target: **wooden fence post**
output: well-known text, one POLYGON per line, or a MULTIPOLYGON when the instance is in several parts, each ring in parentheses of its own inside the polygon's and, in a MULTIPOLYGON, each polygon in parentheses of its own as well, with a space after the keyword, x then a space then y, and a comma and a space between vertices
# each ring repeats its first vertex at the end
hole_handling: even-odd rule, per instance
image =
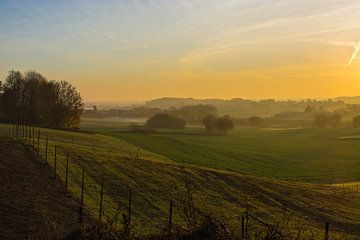
POLYGON ((327 221, 325 224, 325 235, 324 239, 327 240, 329 240, 329 224, 327 221))
POLYGON ((15 135, 15 124, 13 124, 12 133, 13 138, 15 135))
POLYGON ((129 199, 128 204, 128 222, 129 228, 130 230, 131 220, 131 215, 132 199, 132 192, 130 188, 128 193, 129 193, 128 199, 129 197, 128 201, 129 199))
POLYGON ((248 223, 249 219, 248 212, 248 200, 246 196, 246 214, 245 229, 245 239, 248 240, 248 223))
POLYGON ((32 138, 33 142, 33 148, 35 148, 35 129, 33 126, 32 130, 32 134, 33 140, 32 138))
POLYGON ((245 234, 244 235, 245 227, 245 219, 244 214, 242 214, 241 219, 241 230, 242 228, 241 235, 241 240, 242 240, 246 239, 244 238, 245 234))
POLYGON ((37 143, 37 147, 38 155, 40 155, 40 129, 38 129, 38 134, 37 143))
POLYGON ((357 189, 356 191, 359 192, 359 185, 357 184, 356 190, 357 189))
POLYGON ((83 205, 84 189, 84 177, 85 171, 83 168, 82 177, 81 192, 80 206, 79 209, 79 222, 82 223, 83 221, 83 205))
POLYGON ((68 160, 69 162, 68 153, 66 156, 66 165, 65 180, 65 190, 67 193, 68 187, 68 160))
POLYGON ((104 182, 104 178, 102 178, 101 181, 101 185, 100 196, 99 211, 99 219, 101 223, 102 216, 103 200, 103 192, 104 182))
POLYGON ((56 178, 57 163, 57 146, 54 146, 54 177, 56 178))
POLYGON ((31 144, 32 138, 32 126, 29 125, 29 136, 28 140, 31 144))
POLYGON ((48 138, 46 138, 46 142, 45 153, 45 157, 47 163, 48 160, 48 138))
POLYGON ((173 203, 174 202, 170 201, 169 216, 168 231, 168 238, 171 239, 172 222, 173 207, 173 203))

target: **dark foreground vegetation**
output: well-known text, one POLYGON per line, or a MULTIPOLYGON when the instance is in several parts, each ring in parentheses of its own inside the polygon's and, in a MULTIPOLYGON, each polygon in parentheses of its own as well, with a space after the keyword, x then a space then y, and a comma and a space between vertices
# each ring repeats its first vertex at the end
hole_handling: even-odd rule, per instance
POLYGON ((330 238, 329 227, 328 223, 325 224, 324 229, 323 236, 319 238, 319 236, 306 229, 306 226, 297 226, 298 230, 294 231, 284 219, 279 222, 270 224, 262 221, 251 215, 242 215, 241 230, 232 229, 225 223, 217 220, 210 216, 206 216, 199 224, 188 229, 184 229, 179 226, 174 225, 170 227, 165 225, 156 230, 157 233, 147 234, 132 234, 129 227, 125 223, 121 229, 117 229, 111 221, 101 224, 91 224, 83 225, 78 229, 66 236, 64 240, 80 240, 87 239, 91 240, 95 239, 110 240, 247 240, 310 240, 323 239, 327 240, 339 238, 330 238))
POLYGON ((18 71, 10 71, 4 82, 0 82, 0 121, 5 122, 16 122, 20 121, 25 123, 57 128, 67 128, 77 126, 80 122, 80 117, 83 111, 84 105, 80 94, 75 87, 66 81, 48 80, 39 73, 32 71, 27 72, 24 74, 18 71))

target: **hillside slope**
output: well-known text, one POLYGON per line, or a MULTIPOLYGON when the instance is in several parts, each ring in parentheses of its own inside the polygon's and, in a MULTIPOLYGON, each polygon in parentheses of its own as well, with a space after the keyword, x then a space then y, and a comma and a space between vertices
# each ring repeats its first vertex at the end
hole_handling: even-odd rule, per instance
POLYGON ((65 155, 70 154, 69 177, 70 190, 75 198, 80 199, 81 172, 85 169, 85 213, 94 218, 98 218, 101 180, 104 179, 104 194, 103 219, 118 217, 116 221, 121 222, 121 214, 127 212, 128 198, 128 191, 132 190, 132 222, 136 230, 147 231, 154 229, 160 229, 167 220, 170 200, 174 202, 174 223, 180 225, 186 225, 187 220, 185 212, 190 202, 188 198, 190 191, 194 208, 199 216, 210 215, 227 222, 237 231, 241 225, 239 218, 244 211, 247 203, 249 212, 265 221, 273 223, 280 222, 288 222, 294 228, 303 228, 322 236, 324 223, 329 221, 332 236, 337 234, 356 235, 360 234, 360 194, 353 190, 324 185, 290 182, 243 175, 237 173, 178 163, 156 154, 147 151, 120 139, 99 134, 89 134, 41 129, 40 153, 44 158, 45 152, 45 145, 44 136, 49 139, 48 161, 52 169, 54 162, 54 146, 57 146, 57 159, 58 175, 64 182, 65 155))
POLYGON ((60 181, 55 180, 49 167, 40 161, 29 151, 30 149, 12 139, 0 137, 0 193, 0 239, 30 239, 55 239, 55 237, 61 236, 65 233, 76 227, 77 217, 77 204, 71 197, 67 197, 64 193, 64 188, 60 181), (50 231, 52 234, 48 235, 50 231))

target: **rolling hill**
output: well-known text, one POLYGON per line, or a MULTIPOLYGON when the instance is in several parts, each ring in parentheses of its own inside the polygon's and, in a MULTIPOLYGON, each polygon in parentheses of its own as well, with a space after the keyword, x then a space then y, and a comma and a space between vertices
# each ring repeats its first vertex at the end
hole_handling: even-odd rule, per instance
MULTIPOLYGON (((132 190, 132 208, 133 224, 136 231, 149 232, 155 229, 160 229, 167 221, 169 202, 174 202, 174 223, 185 226, 187 221, 185 207, 189 202, 189 192, 191 193, 193 205, 198 216, 211 215, 224 222, 228 222, 234 231, 239 231, 239 217, 245 210, 247 204, 249 212, 263 220, 273 223, 284 221, 285 217, 294 230, 300 227, 306 229, 305 234, 316 234, 322 236, 322 229, 325 221, 330 222, 332 236, 344 234, 349 236, 358 234, 360 227, 360 194, 353 189, 344 189, 340 186, 331 186, 279 180, 253 176, 248 176, 235 172, 190 164, 184 164, 162 155, 145 149, 118 138, 98 134, 80 133, 45 129, 41 129, 40 151, 42 158, 45 158, 45 138, 49 139, 48 163, 50 167, 54 168, 54 146, 57 145, 57 173, 60 180, 64 183, 66 154, 70 155, 69 166, 69 189, 75 199, 80 199, 81 172, 85 169, 85 186, 84 199, 86 219, 98 219, 101 180, 104 179, 104 194, 103 219, 114 217, 117 212, 126 213, 128 204, 128 190, 132 190)), ((8 134, 10 126, 1 125, 1 129, 8 134)), ((44 159, 36 160, 44 163, 44 159)), ((121 221, 119 216, 117 220, 121 221)))

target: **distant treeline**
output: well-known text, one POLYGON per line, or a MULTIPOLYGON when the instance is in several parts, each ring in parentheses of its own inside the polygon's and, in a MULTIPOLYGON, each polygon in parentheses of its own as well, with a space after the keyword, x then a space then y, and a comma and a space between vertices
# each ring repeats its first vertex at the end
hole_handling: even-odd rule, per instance
POLYGON ((28 124, 34 124, 57 128, 67 128, 77 126, 80 121, 80 117, 84 109, 83 100, 76 88, 66 81, 48 80, 39 73, 32 71, 27 72, 24 74, 18 71, 10 71, 4 82, 0 82, 0 117, 2 121, 11 122, 21 121, 28 124))
POLYGON ((350 114, 354 109, 350 106, 356 106, 337 99, 321 100, 310 99, 302 100, 276 100, 272 99, 258 100, 257 101, 248 99, 236 98, 228 100, 216 99, 204 99, 182 98, 162 98, 149 101, 143 107, 166 109, 173 107, 174 108, 179 108, 191 105, 210 105, 216 107, 219 115, 230 115, 235 118, 241 118, 246 119, 253 116, 265 117, 269 117, 282 112, 303 112, 305 108, 309 105, 316 109, 323 109, 327 111, 332 111, 342 109, 344 110, 344 114, 342 114, 345 118, 345 114, 350 114))
POLYGON ((180 118, 184 120, 189 124, 201 124, 204 118, 209 115, 217 115, 217 108, 213 106, 200 104, 201 105, 194 105, 177 108, 172 107, 167 109, 154 108, 144 107, 136 107, 132 109, 123 109, 103 110, 99 110, 95 107, 91 110, 87 110, 83 113, 82 117, 103 118, 115 117, 122 118, 149 118, 157 114, 165 114, 180 118))

